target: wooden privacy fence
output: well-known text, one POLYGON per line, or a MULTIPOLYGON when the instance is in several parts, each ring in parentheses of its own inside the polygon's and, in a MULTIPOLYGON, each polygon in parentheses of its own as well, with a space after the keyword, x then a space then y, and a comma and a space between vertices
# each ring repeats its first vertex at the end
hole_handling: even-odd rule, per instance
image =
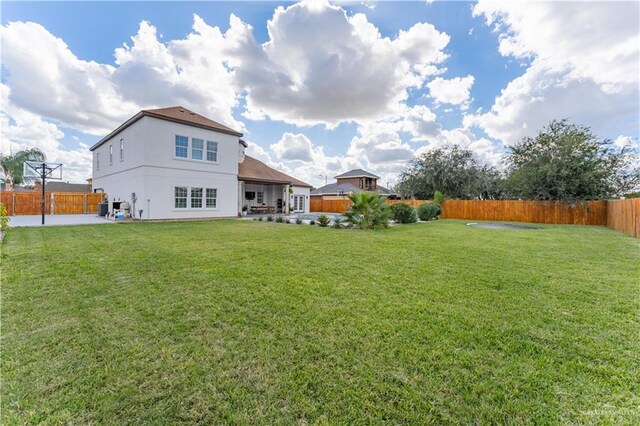
MULTIPOLYGON (((104 194, 94 193, 62 192, 53 192, 45 191, 46 205, 46 214, 95 214, 98 210, 98 204, 104 199, 104 194)), ((4 204, 9 215, 34 215, 41 214, 41 192, 37 191, 13 192, 15 191, 0 191, 0 202, 4 204)))
POLYGON ((606 226, 610 228, 636 237, 640 237, 640 198, 633 198, 635 199, 617 200, 611 200, 607 201, 607 219, 606 226))
POLYGON ((552 224, 605 225, 607 220, 607 201, 590 201, 585 204, 581 203, 573 206, 564 203, 554 202, 507 200, 494 201, 488 200, 449 200, 444 202, 442 218, 501 221, 526 222, 552 224))
MULTIPOLYGON (((444 202, 442 218, 447 219, 524 222, 554 224, 565 224, 605 226, 636 237, 640 236, 640 199, 628 199, 626 200, 608 200, 590 201, 573 206, 558 202, 507 200, 448 200, 444 202)), ((344 213, 352 203, 347 199, 339 199, 323 200, 319 198, 312 198, 310 207, 312 212, 344 213)), ((430 200, 388 200, 389 205, 400 201, 416 207, 430 200)))

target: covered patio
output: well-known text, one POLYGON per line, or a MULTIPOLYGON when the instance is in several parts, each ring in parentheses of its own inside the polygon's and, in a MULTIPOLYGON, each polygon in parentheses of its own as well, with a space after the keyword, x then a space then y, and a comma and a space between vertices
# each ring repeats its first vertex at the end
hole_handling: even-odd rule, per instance
POLYGON ((238 212, 243 215, 280 214, 296 213, 308 211, 309 201, 310 185, 293 177, 272 168, 251 156, 245 155, 238 169, 238 212))
POLYGON ((242 205, 241 208, 244 212, 246 206, 247 214, 283 214, 286 210, 286 203, 289 185, 275 182, 261 182, 241 181, 239 198, 242 205))

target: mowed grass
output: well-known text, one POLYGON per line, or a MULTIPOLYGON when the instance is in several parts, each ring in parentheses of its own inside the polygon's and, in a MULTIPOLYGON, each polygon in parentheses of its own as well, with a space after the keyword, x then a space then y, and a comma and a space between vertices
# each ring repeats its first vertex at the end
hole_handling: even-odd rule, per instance
POLYGON ((377 232, 338 230, 300 225, 228 220, 207 222, 159 223, 12 229, 3 244, 2 273, 2 424, 47 423, 281 424, 450 423, 638 423, 640 401, 639 308, 640 246, 638 240, 601 227, 547 226, 540 231, 473 229, 456 220, 400 226, 377 232))

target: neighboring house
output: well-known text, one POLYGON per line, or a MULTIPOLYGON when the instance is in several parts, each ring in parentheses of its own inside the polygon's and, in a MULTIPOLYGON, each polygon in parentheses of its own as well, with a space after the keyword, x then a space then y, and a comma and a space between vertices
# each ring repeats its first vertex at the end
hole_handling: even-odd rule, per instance
MULTIPOLYGON (((82 184, 54 181, 46 180, 46 191, 65 192, 79 192, 88 193, 92 192, 92 184, 82 184)), ((37 181, 34 186, 34 190, 41 191, 41 186, 39 181, 37 181)))
POLYGON ((30 192, 34 191, 34 187, 32 186, 25 186, 17 185, 10 188, 12 189, 7 189, 7 186, 5 182, 1 182, 3 183, 0 183, 0 190, 3 191, 25 192, 30 192))
POLYGON ((398 194, 382 186, 377 183, 379 177, 371 173, 361 169, 355 169, 334 177, 337 181, 311 191, 311 197, 327 199, 343 198, 347 196, 351 193, 356 193, 364 191, 370 191, 385 195, 393 199, 398 197, 398 194))
POLYGON ((246 143, 241 139, 242 133, 181 107, 174 107, 141 111, 91 147, 93 154, 93 169, 92 180, 93 190, 107 193, 110 211, 118 208, 121 201, 135 202, 136 217, 141 208, 143 218, 156 219, 234 217, 241 213, 243 206, 257 206, 268 207, 275 211, 295 210, 301 212, 308 212, 310 185, 284 174, 245 154, 246 143))

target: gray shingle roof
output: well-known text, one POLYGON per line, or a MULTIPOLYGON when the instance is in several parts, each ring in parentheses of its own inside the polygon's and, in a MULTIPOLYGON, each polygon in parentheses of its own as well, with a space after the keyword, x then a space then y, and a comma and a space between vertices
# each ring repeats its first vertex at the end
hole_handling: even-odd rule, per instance
POLYGON ((73 192, 83 192, 92 193, 92 184, 83 184, 63 182, 51 181, 46 181, 46 185, 45 187, 47 191, 73 192))
POLYGON ((373 174, 362 169, 355 169, 334 177, 337 179, 339 178, 358 177, 366 177, 378 179, 380 177, 373 174))

